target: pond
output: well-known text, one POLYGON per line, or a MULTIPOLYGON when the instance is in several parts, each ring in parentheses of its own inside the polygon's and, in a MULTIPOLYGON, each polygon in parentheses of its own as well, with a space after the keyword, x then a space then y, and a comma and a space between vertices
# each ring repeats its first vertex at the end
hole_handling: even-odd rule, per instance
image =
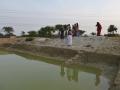
POLYGON ((110 80, 102 75, 101 72, 103 72, 99 69, 91 67, 81 66, 65 66, 63 62, 55 62, 50 60, 46 60, 43 58, 36 58, 28 55, 15 53, 11 53, 4 51, 0 51, 0 90, 108 90, 109 86, 109 82, 110 80))

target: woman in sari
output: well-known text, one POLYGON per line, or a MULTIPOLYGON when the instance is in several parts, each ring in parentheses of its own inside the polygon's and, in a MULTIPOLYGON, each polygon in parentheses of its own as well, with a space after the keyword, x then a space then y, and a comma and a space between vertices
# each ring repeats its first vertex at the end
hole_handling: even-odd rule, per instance
POLYGON ((98 21, 96 26, 97 28, 97 36, 100 36, 101 34, 102 27, 100 23, 98 21))

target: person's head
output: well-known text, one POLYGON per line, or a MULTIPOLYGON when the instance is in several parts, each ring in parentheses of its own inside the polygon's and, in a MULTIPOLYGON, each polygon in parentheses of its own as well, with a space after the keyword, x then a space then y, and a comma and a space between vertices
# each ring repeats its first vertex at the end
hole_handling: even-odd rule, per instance
POLYGON ((97 25, 100 25, 100 22, 97 22, 97 25))
POLYGON ((77 26, 80 26, 78 25, 80 24, 76 23, 77 26))

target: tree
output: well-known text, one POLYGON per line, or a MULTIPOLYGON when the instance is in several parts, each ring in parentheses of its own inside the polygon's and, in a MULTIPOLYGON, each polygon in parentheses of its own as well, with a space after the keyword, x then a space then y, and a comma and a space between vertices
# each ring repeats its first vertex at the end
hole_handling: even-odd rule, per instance
POLYGON ((63 25, 59 24, 57 24, 56 26, 55 24, 55 29, 61 31, 63 30, 63 25))
POLYGON ((0 37, 3 37, 4 36, 1 32, 0 35, 0 37))
POLYGON ((25 36, 25 32, 23 31, 21 32, 21 36, 25 37, 23 36, 25 36))
POLYGON ((117 28, 115 25, 110 25, 108 29, 108 33, 111 34, 115 34, 113 33, 117 32, 118 29, 117 28))
POLYGON ((58 24, 56 26, 55 24, 55 29, 59 31, 59 35, 61 39, 65 39, 63 38, 67 35, 67 31, 71 29, 70 24, 64 24, 66 25, 58 24))
POLYGON ((61 24, 57 24, 56 26, 55 24, 55 29, 61 31, 65 30, 63 31, 65 31, 69 29, 70 28, 70 24, 66 25, 68 24, 63 25, 61 24))
POLYGON ((7 36, 9 36, 13 35, 14 29, 11 27, 3 27, 3 29, 7 36))
POLYGON ((51 37, 53 32, 55 32, 55 28, 51 26, 45 26, 47 27, 42 27, 38 32, 38 33, 40 37, 51 37))
POLYGON ((29 31, 28 33, 29 35, 27 36, 33 37, 37 37, 38 36, 36 31, 29 31))

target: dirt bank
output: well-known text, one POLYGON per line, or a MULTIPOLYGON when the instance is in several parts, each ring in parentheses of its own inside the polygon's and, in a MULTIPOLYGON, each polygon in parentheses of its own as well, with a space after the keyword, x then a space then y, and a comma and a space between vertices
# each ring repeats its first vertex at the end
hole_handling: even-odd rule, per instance
POLYGON ((10 49, 23 51, 32 53, 36 55, 44 56, 47 57, 45 56, 49 57, 61 59, 65 60, 69 59, 73 57, 77 54, 79 53, 75 50, 61 48, 46 46, 37 46, 33 45, 19 44, 14 44, 16 45, 12 45, 12 46, 8 48, 10 49))
POLYGON ((12 37, 0 38, 0 45, 9 44, 15 44, 17 40, 18 39, 14 36, 10 36, 12 37))
POLYGON ((106 37, 102 36, 98 37, 94 36, 91 36, 87 37, 74 37, 73 40, 73 45, 70 47, 69 48, 66 44, 66 39, 63 40, 59 39, 51 39, 39 38, 35 38, 35 40, 31 42, 20 42, 23 43, 30 44, 38 46, 49 46, 53 47, 66 48, 76 50, 82 50, 88 52, 92 52, 106 54, 116 55, 120 55, 120 37, 106 37))

